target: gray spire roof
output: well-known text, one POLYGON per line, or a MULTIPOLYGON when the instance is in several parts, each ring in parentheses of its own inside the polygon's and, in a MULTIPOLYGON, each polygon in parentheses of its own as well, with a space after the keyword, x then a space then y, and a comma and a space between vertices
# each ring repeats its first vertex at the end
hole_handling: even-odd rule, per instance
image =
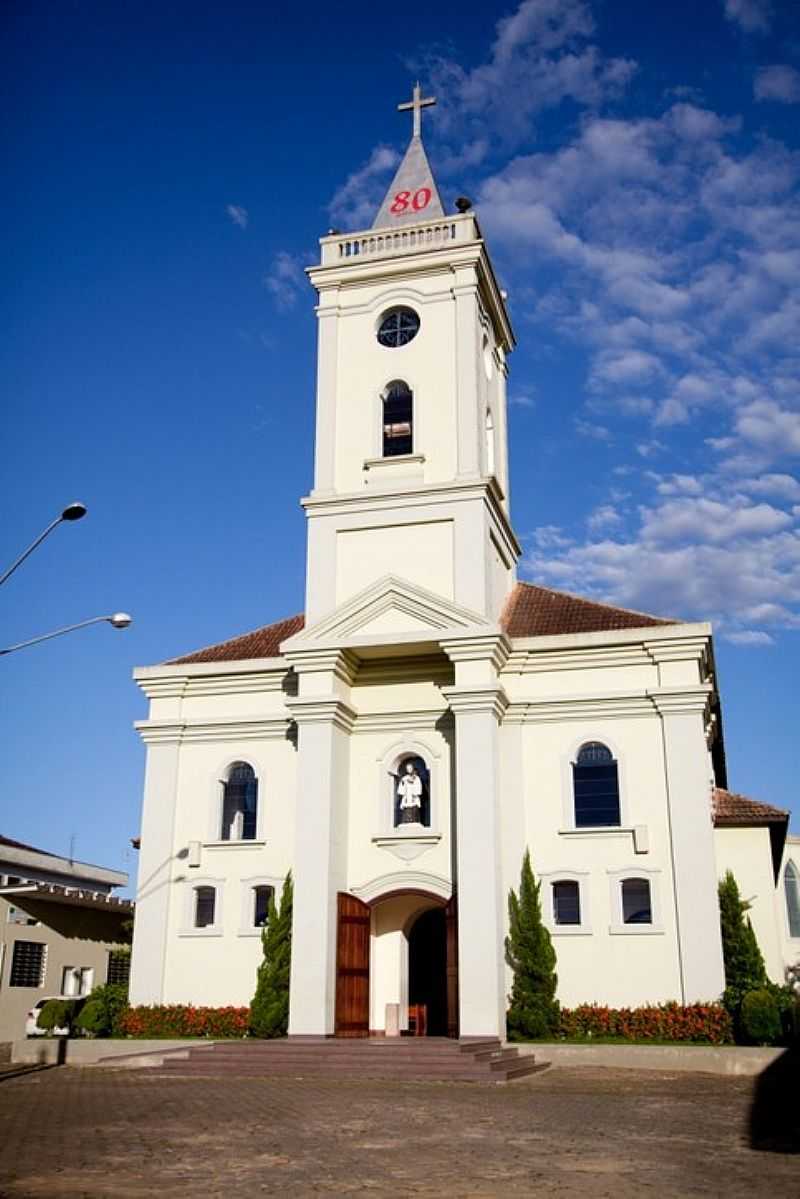
POLYGON ((421 138, 414 135, 383 201, 372 227, 374 229, 392 228, 444 217, 444 211, 439 194, 421 138))

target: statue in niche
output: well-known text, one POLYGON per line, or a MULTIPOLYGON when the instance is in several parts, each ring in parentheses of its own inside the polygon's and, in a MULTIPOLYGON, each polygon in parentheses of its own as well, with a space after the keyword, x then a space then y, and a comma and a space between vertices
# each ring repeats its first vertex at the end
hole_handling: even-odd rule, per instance
POLYGON ((423 824, 427 822, 424 812, 427 796, 427 779, 423 777, 422 770, 427 775, 424 764, 420 759, 408 757, 401 763, 398 774, 394 775, 396 800, 396 813, 395 822, 396 826, 408 824, 423 824))

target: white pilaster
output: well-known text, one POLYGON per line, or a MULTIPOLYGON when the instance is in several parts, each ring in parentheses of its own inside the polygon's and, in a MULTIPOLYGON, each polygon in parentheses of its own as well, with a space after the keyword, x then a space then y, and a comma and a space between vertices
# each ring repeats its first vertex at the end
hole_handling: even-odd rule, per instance
POLYGON ((179 731, 177 726, 171 733, 166 727, 151 736, 144 730, 141 735, 148 742, 139 857, 139 864, 130 979, 130 1004, 159 1004, 164 1002, 164 981, 170 901, 173 888, 174 834, 179 762, 179 731))
POLYGON ((478 293, 473 271, 461 269, 455 270, 456 284, 452 289, 455 300, 456 348, 457 440, 457 473, 459 478, 470 478, 480 475, 480 460, 484 426, 479 404, 479 370, 480 324, 478 314, 478 293))
POLYGON ((345 886, 347 833, 349 745, 354 713, 343 697, 350 689, 346 655, 311 650, 288 655, 299 676, 299 696, 286 702, 297 723, 298 753, 292 947, 289 1035, 333 1035, 335 1016, 337 892, 345 886))
POLYGON ((335 463, 337 424, 337 371, 339 315, 338 286, 320 292, 320 303, 317 309, 318 321, 317 402, 316 413, 315 462, 314 487, 315 493, 327 494, 333 492, 335 485, 335 463))
POLYGON ((659 692, 651 696, 661 718, 669 821, 682 996, 684 1004, 718 999, 724 987, 724 979, 711 806, 711 784, 705 738, 706 716, 710 687, 701 686, 692 691, 659 692))
POLYGON ((504 967, 504 927, 499 780, 499 721, 508 701, 496 678, 509 649, 505 637, 491 636, 442 643, 442 647, 456 665, 456 686, 442 689, 455 716, 456 781, 455 828, 459 958, 459 1029, 461 1037, 504 1037, 506 1005, 504 967))

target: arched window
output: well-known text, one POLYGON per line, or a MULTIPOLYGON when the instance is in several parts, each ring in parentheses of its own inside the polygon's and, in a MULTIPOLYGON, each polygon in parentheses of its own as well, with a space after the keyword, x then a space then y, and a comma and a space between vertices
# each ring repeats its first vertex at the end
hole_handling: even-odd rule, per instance
POLYGON ((401 380, 395 380, 389 383, 382 394, 383 412, 383 427, 382 450, 383 458, 413 453, 413 395, 407 384, 401 380))
POLYGON ((265 927, 268 922, 269 905, 274 892, 274 887, 266 885, 257 885, 252 888, 253 902, 253 926, 257 928, 265 927))
POLYGON ((414 824, 430 827, 430 772, 424 760, 417 755, 407 754, 399 758, 394 769, 390 773, 393 800, 394 826, 399 827, 414 824))
POLYGON ((496 474, 494 424, 491 410, 487 409, 486 413, 485 422, 486 452, 486 467, 487 475, 492 476, 496 474))
POLYGON ((211 886, 199 886, 194 889, 195 893, 194 914, 194 928, 205 928, 213 926, 215 922, 216 898, 216 889, 211 886))
POLYGON ((235 762, 229 771, 223 787, 221 840, 255 840, 257 825, 258 782, 252 766, 244 762, 235 762))
POLYGON ((784 884, 788 923, 790 936, 794 938, 800 938, 800 873, 792 861, 788 861, 784 873, 784 884))
POLYGON ((649 924, 653 923, 651 897, 649 880, 641 878, 629 878, 623 880, 621 885, 622 899, 622 912, 623 924, 649 924))
POLYGON ((580 748, 573 771, 575 814, 575 827, 620 826, 620 808, 617 764, 607 746, 598 742, 587 742, 580 748))

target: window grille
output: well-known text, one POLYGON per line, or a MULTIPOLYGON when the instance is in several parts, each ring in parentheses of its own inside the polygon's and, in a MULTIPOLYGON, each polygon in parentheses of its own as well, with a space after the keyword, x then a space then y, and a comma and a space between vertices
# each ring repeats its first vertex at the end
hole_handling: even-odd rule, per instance
POLYGON ((620 826, 620 808, 617 764, 607 746, 598 742, 590 742, 582 745, 573 768, 575 819, 575 827, 620 826))
POLYGON ((621 884, 623 924, 652 924, 652 911, 650 885, 648 879, 625 879, 621 884))
POLYGON ((39 987, 43 985, 45 973, 47 947, 43 942, 15 941, 13 951, 9 985, 23 987, 39 987))
POLYGON ((127 984, 129 980, 131 955, 130 952, 114 951, 109 951, 107 971, 107 983, 112 985, 117 984, 127 984))
POLYGON ((564 880, 552 883, 553 911, 554 923, 558 925, 579 925, 581 921, 579 885, 576 881, 564 880))

